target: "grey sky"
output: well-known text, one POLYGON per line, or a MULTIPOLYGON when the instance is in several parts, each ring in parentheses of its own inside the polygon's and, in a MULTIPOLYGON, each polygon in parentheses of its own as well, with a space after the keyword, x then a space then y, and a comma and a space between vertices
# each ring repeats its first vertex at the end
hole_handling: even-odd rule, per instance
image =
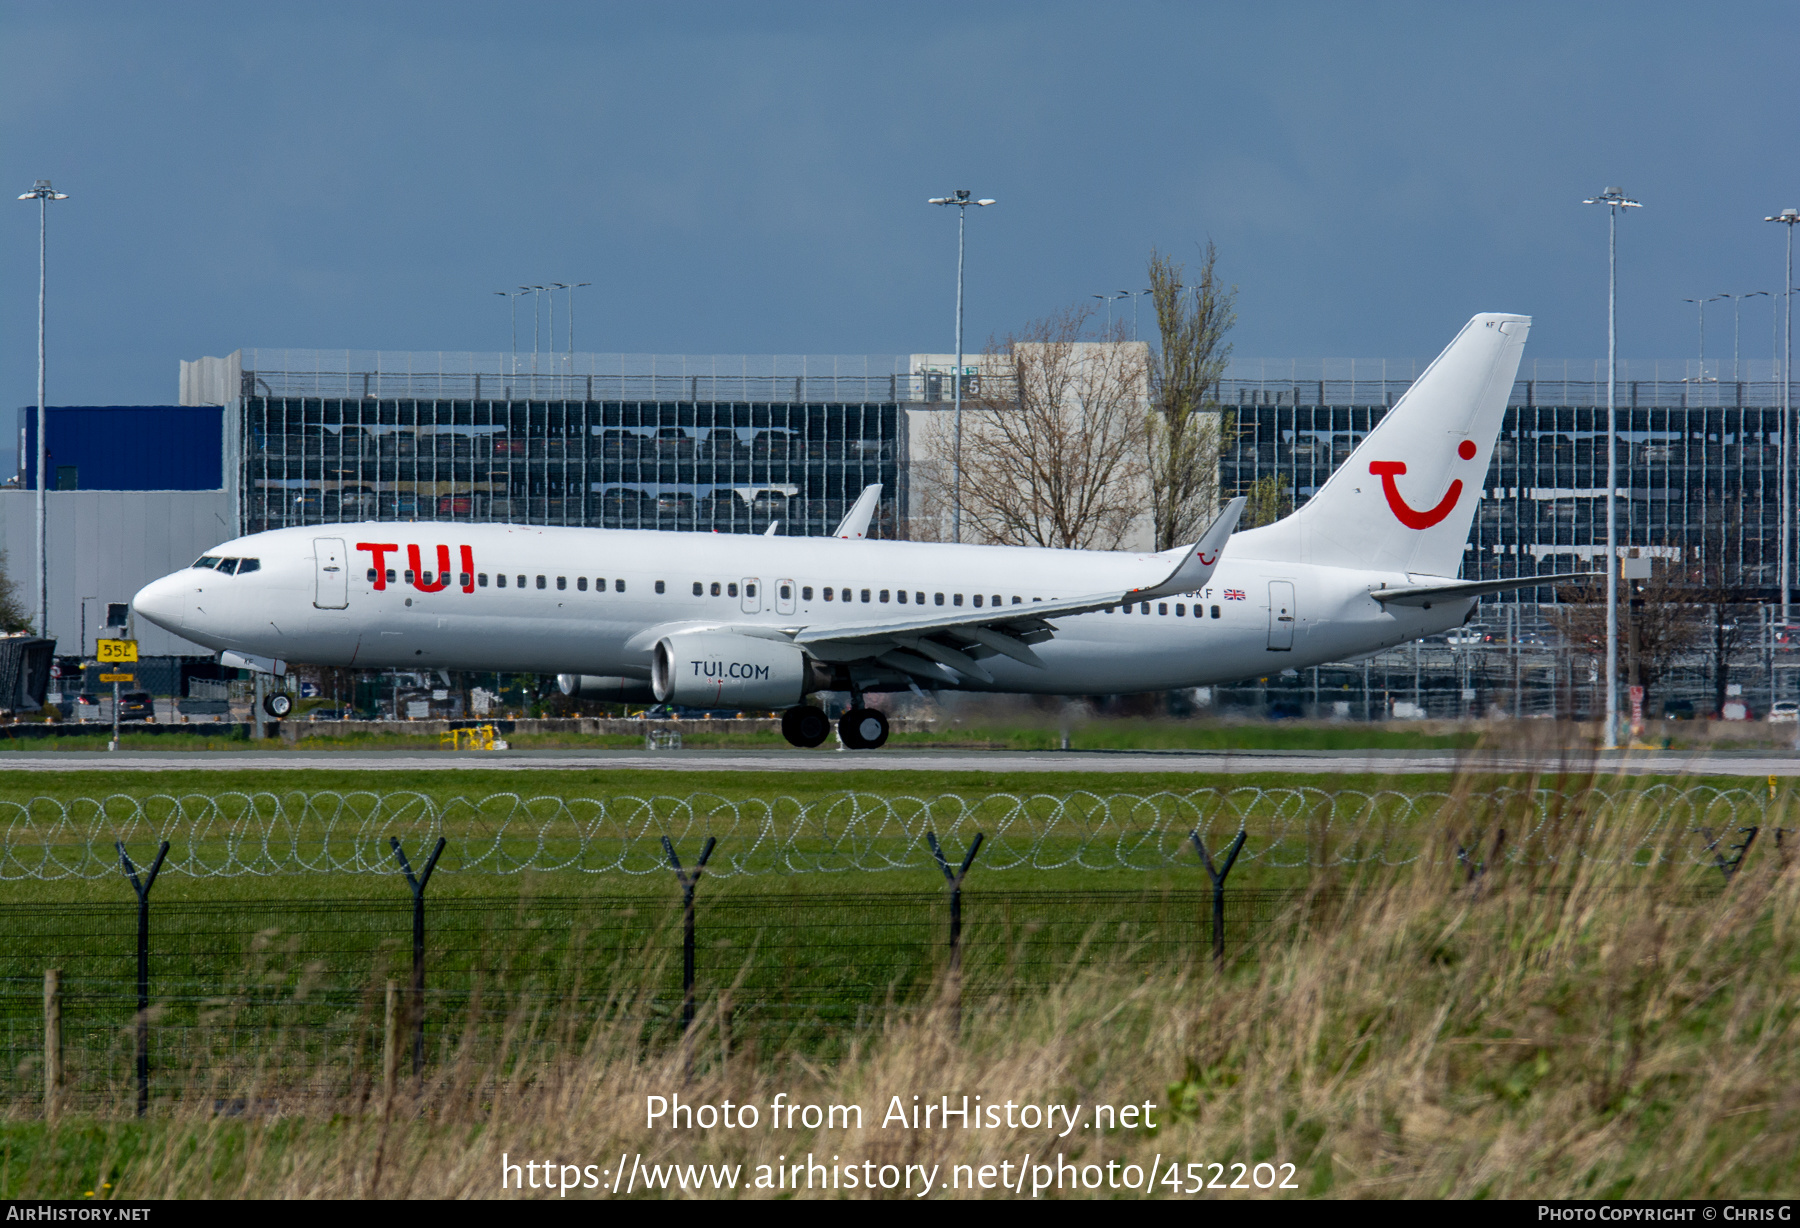
MULTIPOLYGON (((970 218, 970 343, 1097 292, 1139 286, 1153 244, 1186 256, 1209 235, 1240 294, 1239 355, 1429 357, 1476 310, 1519 310, 1537 317, 1531 356, 1597 358, 1604 348, 1604 215, 1579 199, 1615 182, 1647 203, 1622 225, 1622 354, 1636 358, 1694 355, 1693 296, 1778 288, 1781 234, 1761 217, 1800 201, 1796 160, 1795 9, 1790 4, 624 4, 5 4, 0 7, 0 184, 15 194, 45 176, 72 197, 51 207, 51 402, 135 403, 173 400, 177 360, 249 346, 504 350, 507 310, 493 290, 548 280, 595 282, 578 301, 578 349, 628 352, 889 353, 950 348, 955 218, 924 199, 964 186, 1001 203, 970 218)), ((36 206, 12 201, 1 247, 0 379, 14 405, 33 399, 36 206)), ((1761 298, 1744 307, 1745 357, 1770 357, 1770 310, 1761 298)), ((1730 356, 1730 303, 1709 311, 1708 356, 1730 356)))

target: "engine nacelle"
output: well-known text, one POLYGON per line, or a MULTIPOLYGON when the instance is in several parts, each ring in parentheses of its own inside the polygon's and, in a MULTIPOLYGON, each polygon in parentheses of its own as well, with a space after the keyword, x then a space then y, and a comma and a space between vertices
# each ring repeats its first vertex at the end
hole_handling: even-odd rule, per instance
POLYGON ((608 676, 558 674, 557 679, 559 691, 566 696, 588 700, 623 703, 655 703, 655 696, 650 683, 642 679, 608 676))
POLYGON ((695 707, 783 709, 799 703, 811 672, 806 654, 792 643, 725 632, 695 632, 667 637, 656 644, 652 669, 652 685, 657 701, 695 707))

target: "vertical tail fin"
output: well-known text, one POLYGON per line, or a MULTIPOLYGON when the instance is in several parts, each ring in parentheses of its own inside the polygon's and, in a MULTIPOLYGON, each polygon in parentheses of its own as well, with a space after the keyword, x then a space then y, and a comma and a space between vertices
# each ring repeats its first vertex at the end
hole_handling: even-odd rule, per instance
POLYGON ((1301 509, 1274 525, 1239 533, 1231 544, 1234 555, 1450 577, 1459 572, 1472 520, 1530 325, 1530 317, 1496 313, 1475 316, 1301 509))

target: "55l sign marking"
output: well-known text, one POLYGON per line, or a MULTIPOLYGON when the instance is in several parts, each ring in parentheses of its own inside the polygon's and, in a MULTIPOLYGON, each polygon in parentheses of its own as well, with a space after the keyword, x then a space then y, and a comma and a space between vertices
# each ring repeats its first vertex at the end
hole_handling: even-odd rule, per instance
POLYGON ((134 663, 138 661, 138 641, 129 639, 98 639, 96 643, 96 660, 101 663, 134 663))

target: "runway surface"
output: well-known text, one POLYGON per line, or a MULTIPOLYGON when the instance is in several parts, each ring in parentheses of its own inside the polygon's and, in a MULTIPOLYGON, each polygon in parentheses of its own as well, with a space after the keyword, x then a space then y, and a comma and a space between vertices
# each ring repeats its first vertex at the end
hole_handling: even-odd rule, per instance
POLYGON ((1222 751, 1018 752, 973 750, 844 752, 767 750, 421 752, 415 751, 271 752, 122 752, 0 753, 0 771, 249 772, 312 770, 412 772, 457 770, 542 771, 652 770, 674 772, 792 772, 1173 773, 1199 775, 1292 774, 1300 775, 1445 773, 1466 770, 1499 772, 1542 771, 1633 775, 1777 777, 1800 776, 1800 755, 1761 751, 1569 753, 1536 758, 1462 751, 1222 751))

